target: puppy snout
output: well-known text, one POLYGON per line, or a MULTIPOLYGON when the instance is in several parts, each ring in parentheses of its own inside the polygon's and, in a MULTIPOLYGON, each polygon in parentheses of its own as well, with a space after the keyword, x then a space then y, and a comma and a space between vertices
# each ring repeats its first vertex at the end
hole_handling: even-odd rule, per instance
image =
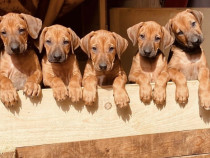
POLYGON ((12 51, 15 53, 19 53, 20 51, 20 47, 19 43, 15 42, 12 42, 10 46, 12 51))
POLYGON ((105 63, 101 63, 100 62, 99 67, 101 70, 106 70, 107 68, 107 64, 105 63))
POLYGON ((145 56, 150 56, 151 52, 152 52, 151 48, 145 48, 144 51, 145 56))
POLYGON ((192 44, 196 46, 196 45, 200 45, 201 44, 201 40, 198 38, 200 37, 194 36, 192 38, 192 44))
POLYGON ((62 57, 63 56, 59 53, 55 53, 53 56, 53 57, 56 61, 60 61, 60 60, 62 57))

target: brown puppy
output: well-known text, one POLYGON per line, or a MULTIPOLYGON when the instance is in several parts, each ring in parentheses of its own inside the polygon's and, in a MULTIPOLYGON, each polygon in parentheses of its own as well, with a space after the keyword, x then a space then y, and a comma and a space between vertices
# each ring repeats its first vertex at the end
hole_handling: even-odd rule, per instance
POLYGON ((0 26, 1 38, 4 44, 4 50, 1 55, 0 60, 0 98, 3 103, 7 106, 11 106, 15 104, 18 100, 18 95, 16 91, 17 90, 23 89, 25 94, 29 96, 37 96, 41 93, 40 83, 42 79, 42 75, 40 65, 36 54, 33 49, 27 49, 28 33, 33 39, 37 38, 42 25, 42 23, 40 19, 24 14, 20 14, 10 13, 0 17, 0 26))
POLYGON ((143 102, 147 103, 151 101, 152 95, 152 88, 149 82, 155 82, 155 86, 153 98, 156 104, 164 104, 166 97, 166 86, 168 79, 169 81, 169 76, 167 72, 167 62, 165 57, 161 50, 162 50, 169 46, 173 43, 174 39, 172 37, 166 29, 155 22, 151 21, 146 22, 142 22, 135 25, 127 29, 128 35, 134 46, 137 42, 139 50, 135 56, 134 56, 129 76, 129 81, 135 82, 135 83, 139 84, 140 88, 139 95, 140 93, 140 98, 143 102))
POLYGON ((204 53, 200 46, 203 40, 203 35, 201 30, 201 26, 203 17, 203 14, 199 11, 188 9, 184 11, 177 14, 174 18, 170 19, 166 26, 171 33, 175 36, 175 42, 172 47, 169 60, 168 69, 170 77, 176 84, 176 100, 180 103, 186 103, 188 99, 189 92, 188 91, 186 80, 194 80, 198 79, 200 81, 199 88, 199 93, 200 105, 206 109, 210 109, 210 91, 209 74, 209 70, 207 64, 206 58, 204 53))
POLYGON ((54 25, 52 26, 44 28, 40 36, 40 43, 39 48, 42 53, 43 44, 46 50, 46 55, 43 57, 42 62, 43 79, 44 85, 49 86, 53 89, 53 93, 55 100, 60 101, 65 100, 68 95, 73 103, 79 101, 82 96, 81 83, 82 78, 81 75, 76 57, 74 54, 74 50, 80 45, 80 40, 73 30, 60 25, 54 25))
POLYGON ((127 106, 129 102, 129 98, 127 93, 125 89, 125 85, 127 81, 127 77, 120 63, 120 57, 122 53, 126 50, 128 44, 127 40, 123 38, 119 35, 113 32, 102 30, 93 31, 81 39, 81 47, 84 52, 88 55, 89 59, 87 62, 84 72, 83 80, 82 82, 84 87, 83 92, 83 99, 86 105, 92 105, 96 101, 97 85, 104 85, 113 84, 114 98, 116 104, 120 107, 127 106))

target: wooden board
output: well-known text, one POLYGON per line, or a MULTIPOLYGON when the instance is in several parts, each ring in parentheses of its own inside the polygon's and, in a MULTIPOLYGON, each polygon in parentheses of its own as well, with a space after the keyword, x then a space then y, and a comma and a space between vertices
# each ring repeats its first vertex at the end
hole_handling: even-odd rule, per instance
POLYGON ((166 105, 161 107, 154 105, 152 101, 149 105, 142 104, 139 98, 139 89, 138 85, 127 85, 126 88, 130 97, 130 107, 126 109, 117 109, 113 100, 113 92, 111 87, 107 87, 103 89, 99 88, 98 91, 98 103, 92 107, 87 107, 83 105, 83 101, 73 105, 70 101, 57 104, 53 97, 51 89, 44 89, 41 100, 31 100, 23 95, 21 90, 19 93, 21 100, 20 107, 18 108, 6 109, 0 102, 0 152, 12 151, 16 147, 31 146, 36 145, 57 143, 78 141, 87 140, 108 138, 129 136, 177 131, 210 128, 210 111, 206 111, 198 105, 198 81, 188 82, 190 94, 188 103, 185 107, 181 106, 175 102, 175 85, 172 83, 168 83, 167 92, 167 98, 166 105), (107 102, 111 102, 112 108, 108 110, 104 107, 107 102))
POLYGON ((22 158, 33 157, 54 157, 83 158, 87 157, 102 158, 106 158, 110 157, 117 158, 128 157, 137 158, 141 157, 142 158, 148 157, 149 158, 175 157, 190 157, 194 158, 199 157, 209 157, 210 149, 210 129, 205 129, 203 130, 198 130, 175 132, 158 134, 135 136, 116 138, 97 140, 84 141, 68 143, 57 144, 28 147, 17 148, 17 156, 22 158))
MULTIPOLYGON (((110 30, 116 32, 129 41, 129 44, 127 49, 124 53, 121 58, 122 62, 122 64, 127 74, 129 73, 133 57, 136 53, 138 49, 137 45, 135 46, 134 47, 132 43, 128 37, 127 33, 127 29, 137 23, 147 21, 155 21, 159 23, 160 25, 165 26, 169 19, 179 12, 184 10, 187 8, 179 8, 181 9, 173 8, 147 8, 143 9, 137 8, 114 8, 110 10, 110 20, 109 18, 110 24, 110 30)), ((210 67, 210 53, 210 49, 209 45, 210 41, 210 33, 209 29, 210 23, 210 8, 194 8, 204 13, 204 18, 202 28, 204 36, 204 41, 202 45, 203 48, 207 58, 207 60, 209 64, 209 69, 210 67)), ((167 57, 168 55, 168 51, 167 49, 165 53, 167 57)))

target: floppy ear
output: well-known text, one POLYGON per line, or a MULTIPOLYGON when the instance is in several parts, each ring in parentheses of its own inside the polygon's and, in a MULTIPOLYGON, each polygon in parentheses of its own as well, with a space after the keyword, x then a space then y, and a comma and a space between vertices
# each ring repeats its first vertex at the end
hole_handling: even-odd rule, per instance
POLYGON ((119 35, 114 32, 112 32, 113 35, 116 40, 116 49, 119 60, 122 54, 126 49, 128 45, 128 41, 124 38, 123 38, 119 35))
POLYGON ((39 38, 39 51, 41 54, 42 51, 45 39, 45 35, 48 29, 48 27, 45 27, 42 31, 42 32, 39 38))
POLYGON ((68 31, 71 36, 71 44, 72 54, 74 54, 74 50, 78 48, 80 44, 80 39, 76 34, 71 28, 68 28, 68 31))
POLYGON ((204 17, 202 12, 195 10, 187 9, 186 11, 194 15, 194 16, 197 20, 200 25, 202 25, 202 21, 204 17))
POLYGON ((168 22, 165 26, 165 29, 172 35, 173 35, 172 26, 172 20, 170 18, 168 22))
POLYGON ((174 43, 174 38, 165 27, 162 26, 162 31, 163 35, 162 40, 162 50, 166 49, 174 43))
POLYGON ((38 36, 42 26, 42 21, 38 18, 33 17, 33 16, 21 13, 20 15, 21 17, 22 18, 26 21, 28 28, 29 35, 34 39, 36 39, 38 36))
POLYGON ((137 41, 138 31, 140 28, 141 27, 143 26, 143 22, 139 22, 141 23, 136 24, 133 26, 127 29, 127 33, 130 40, 132 41, 133 45, 135 45, 137 41))
POLYGON ((89 42, 90 38, 94 35, 94 31, 91 32, 82 38, 81 41, 80 45, 82 50, 87 54, 90 59, 90 53, 88 49, 89 49, 89 42))

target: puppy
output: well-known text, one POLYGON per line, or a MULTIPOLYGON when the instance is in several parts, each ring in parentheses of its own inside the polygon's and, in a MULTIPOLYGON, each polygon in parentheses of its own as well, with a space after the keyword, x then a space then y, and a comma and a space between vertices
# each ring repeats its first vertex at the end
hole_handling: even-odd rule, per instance
POLYGON ((115 102, 118 107, 123 107, 127 106, 129 102, 129 98, 125 88, 125 85, 127 81, 127 77, 120 63, 120 58, 122 54, 126 49, 128 45, 127 40, 123 38, 119 35, 113 32, 102 30, 93 31, 85 36, 85 37, 81 39, 81 47, 83 51, 87 54, 89 58, 85 67, 83 79, 82 83, 84 87, 83 92, 83 99, 86 105, 92 105, 96 101, 97 85, 104 85, 113 84, 114 98, 115 102))
POLYGON ((166 86, 168 79, 169 81, 169 76, 167 70, 167 62, 165 57, 161 50, 162 50, 168 47, 172 44, 174 40, 167 30, 163 27, 153 21, 146 22, 141 22, 127 29, 128 36, 134 45, 138 42, 138 50, 137 54, 133 58, 133 60, 129 76, 129 81, 135 82, 135 83, 139 84, 140 88, 139 95, 140 93, 140 99, 145 103, 150 102, 152 97, 152 88, 150 84, 151 82, 155 82, 155 86, 153 98, 156 104, 164 104, 166 97, 166 86))
POLYGON ((210 90, 209 75, 209 71, 204 51, 201 49, 200 45, 203 41, 203 35, 201 29, 202 22, 203 18, 203 14, 199 11, 188 9, 184 11, 179 13, 174 17, 166 24, 166 27, 175 38, 175 41, 171 49, 168 66, 168 71, 171 79, 176 85, 176 100, 180 103, 186 103, 188 99, 189 94, 187 86, 186 80, 199 80, 200 84, 199 85, 199 95, 200 105, 206 109, 210 110, 210 90))
POLYGON ((32 97, 39 96, 41 92, 40 83, 42 79, 42 75, 40 66, 37 55, 33 49, 27 49, 28 34, 34 39, 36 39, 42 26, 42 23, 40 19, 24 14, 9 13, 0 17, 0 36, 4 44, 4 50, 1 54, 0 59, 0 98, 3 103, 7 106, 13 106, 18 100, 18 95, 16 90, 23 89, 24 93, 28 96, 32 97))
POLYGON ((60 25, 52 25, 52 26, 44 28, 40 36, 40 40, 39 47, 41 53, 44 45, 46 52, 42 60, 43 81, 44 85, 52 88, 54 97, 57 101, 61 101, 66 99, 68 95, 72 102, 78 102, 82 96, 81 83, 82 78, 81 75, 76 57, 74 54, 74 50, 80 45, 80 40, 73 30, 60 25))

